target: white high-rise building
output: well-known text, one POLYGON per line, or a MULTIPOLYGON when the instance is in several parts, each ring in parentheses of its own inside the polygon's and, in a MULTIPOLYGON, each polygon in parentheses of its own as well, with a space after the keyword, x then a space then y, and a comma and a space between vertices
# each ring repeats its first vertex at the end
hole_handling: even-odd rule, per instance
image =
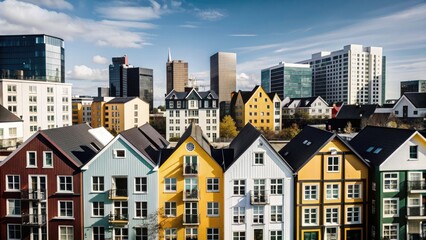
POLYGON ((381 47, 364 47, 360 45, 351 44, 343 47, 343 49, 331 52, 321 52, 313 54, 311 58, 300 62, 301 63, 311 64, 312 72, 313 96, 320 96, 328 102, 343 102, 349 104, 380 104, 384 103, 385 95, 385 57, 383 56, 381 47))
POLYGON ((23 120, 23 142, 38 130, 42 130, 47 129, 72 125, 71 102, 71 84, 56 82, 32 81, 13 79, 0 79, 0 104, 23 120))

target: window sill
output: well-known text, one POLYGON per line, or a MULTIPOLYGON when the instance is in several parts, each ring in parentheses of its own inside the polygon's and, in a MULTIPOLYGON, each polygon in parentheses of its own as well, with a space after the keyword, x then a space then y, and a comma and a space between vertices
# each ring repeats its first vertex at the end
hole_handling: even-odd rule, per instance
POLYGON ((35 169, 38 167, 36 166, 26 166, 26 168, 30 168, 35 169))
POLYGON ((52 169, 55 167, 51 166, 44 166, 41 168, 45 168, 50 169, 48 168, 52 169))
POLYGON ((4 217, 13 218, 20 218, 23 216, 21 215, 7 215, 4 217))
POLYGON ((75 220, 75 218, 73 217, 57 216, 55 217, 53 217, 53 219, 58 220, 75 220))
POLYGON ((147 192, 134 192, 133 195, 147 195, 147 192))
POLYGON ((18 193, 22 192, 19 190, 5 190, 5 192, 18 193))

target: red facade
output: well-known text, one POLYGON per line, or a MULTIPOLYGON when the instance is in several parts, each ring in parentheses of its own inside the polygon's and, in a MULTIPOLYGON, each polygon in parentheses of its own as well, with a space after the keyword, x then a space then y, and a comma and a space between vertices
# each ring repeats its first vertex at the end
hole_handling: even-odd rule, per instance
POLYGON ((0 168, 0 190, 1 194, 0 203, 0 239, 9 239, 14 235, 23 239, 47 239, 60 239, 60 235, 73 235, 75 239, 83 239, 82 235, 81 188, 81 182, 82 176, 78 166, 59 149, 45 138, 42 134, 38 133, 35 137, 28 141, 3 162, 0 168))

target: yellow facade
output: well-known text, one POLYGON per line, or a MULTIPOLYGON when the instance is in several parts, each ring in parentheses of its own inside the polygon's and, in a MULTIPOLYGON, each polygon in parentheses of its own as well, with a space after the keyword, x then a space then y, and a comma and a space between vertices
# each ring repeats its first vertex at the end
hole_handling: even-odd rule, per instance
POLYGON ((262 87, 258 86, 255 90, 251 95, 249 99, 244 102, 243 97, 241 91, 238 92, 238 95, 234 106, 235 118, 236 124, 238 128, 242 128, 249 122, 258 129, 263 130, 274 130, 274 102, 270 99, 268 95, 262 87))
POLYGON ((125 130, 125 125, 124 127, 125 121, 124 122, 125 113, 124 111, 125 107, 125 103, 116 104, 110 103, 106 103, 105 106, 105 123, 104 127, 110 131, 114 130, 117 134, 118 133, 125 130))
POLYGON ((190 228, 196 229, 198 235, 198 239, 207 239, 207 233, 208 229, 218 229, 220 239, 224 239, 224 205, 223 198, 224 192, 223 171, 220 165, 190 136, 185 140, 159 168, 159 206, 160 210, 159 223, 161 226, 159 234, 160 239, 164 239, 166 233, 176 228, 177 239, 188 239, 187 231, 191 232, 190 228), (185 159, 194 159, 191 157, 196 157, 198 170, 196 174, 189 175, 184 173, 188 168, 185 164, 185 159), (207 182, 212 179, 217 179, 219 183, 218 191, 207 191, 207 182), (197 179, 198 196, 193 195, 188 197, 191 192, 187 186, 194 181, 188 179, 197 179), (209 216, 207 205, 213 203, 214 206, 218 206, 218 216, 209 216), (166 206, 173 202, 176 203, 176 216, 165 216, 170 214, 166 206), (176 179, 176 190, 168 191, 170 185, 165 182, 174 181, 169 179, 176 179), (186 147, 188 143, 192 143, 195 147, 193 151, 188 151, 186 147), (188 218, 195 215, 195 218, 188 218), (190 210, 196 208, 196 211, 190 210))
POLYGON ((339 139, 335 138, 329 142, 297 172, 296 193, 296 239, 301 240, 320 239, 326 239, 327 234, 333 234, 336 232, 338 240, 354 239, 367 240, 368 220, 368 186, 368 166, 344 144, 339 139), (348 218, 348 215, 352 216, 352 209, 359 209, 359 218, 357 214, 353 217, 348 218), (329 159, 338 159, 338 164, 329 164, 329 159), (309 221, 310 217, 316 214, 316 222, 309 221), (348 237, 351 233, 353 238, 348 237), (333 219, 333 215, 338 217, 333 219), (356 187, 359 191, 354 190, 356 187), (306 212, 312 213, 307 215, 306 212), (352 219, 354 222, 348 221, 352 219))
POLYGON ((72 121, 73 125, 78 124, 84 123, 83 122, 83 106, 81 102, 72 102, 72 121))
POLYGON ((105 122, 104 115, 105 117, 104 109, 105 101, 93 101, 91 105, 91 115, 92 117, 91 122, 91 126, 95 128, 104 126, 105 122))

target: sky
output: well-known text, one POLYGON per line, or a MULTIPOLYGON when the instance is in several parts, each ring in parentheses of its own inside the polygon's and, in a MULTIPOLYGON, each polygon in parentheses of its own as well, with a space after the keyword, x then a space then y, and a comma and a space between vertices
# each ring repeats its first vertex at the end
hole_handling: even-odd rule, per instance
POLYGON ((216 52, 237 52, 237 90, 250 90, 256 85, 260 84, 260 75, 261 69, 273 66, 282 61, 291 63, 309 59, 314 52, 341 50, 345 45, 354 44, 382 47, 387 60, 387 73, 386 99, 394 99, 399 97, 399 82, 405 80, 426 79, 426 0, 307 0, 303 1, 291 0, 192 0, 19 0, 0 1, 0 34, 47 34, 59 37, 65 40, 65 55, 66 83, 73 83, 73 95, 97 95, 97 87, 108 87, 108 67, 111 62, 111 58, 126 55, 133 66, 154 69, 154 106, 163 104, 166 85, 166 64, 169 47, 173 59, 187 61, 189 65, 189 76, 195 78, 201 90, 209 90, 210 58, 216 52))

